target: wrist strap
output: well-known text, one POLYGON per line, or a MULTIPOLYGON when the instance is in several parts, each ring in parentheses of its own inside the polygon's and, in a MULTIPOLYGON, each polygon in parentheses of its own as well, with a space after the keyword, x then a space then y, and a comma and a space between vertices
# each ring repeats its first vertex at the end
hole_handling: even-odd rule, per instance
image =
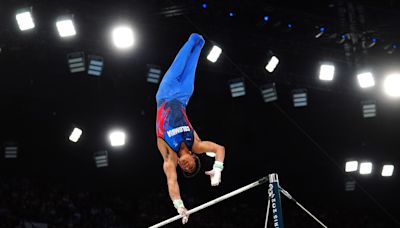
POLYGON ((213 167, 213 168, 217 168, 223 170, 224 166, 224 163, 219 161, 215 161, 213 167))
POLYGON ((183 201, 180 199, 175 199, 177 200, 173 200, 173 204, 176 209, 178 209, 180 207, 184 207, 183 201))

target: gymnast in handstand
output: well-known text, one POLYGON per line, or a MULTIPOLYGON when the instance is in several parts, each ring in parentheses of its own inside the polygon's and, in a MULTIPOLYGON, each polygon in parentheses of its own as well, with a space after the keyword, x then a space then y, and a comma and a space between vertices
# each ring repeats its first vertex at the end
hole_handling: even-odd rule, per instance
POLYGON ((182 224, 187 223, 189 216, 180 195, 176 169, 178 165, 182 170, 185 176, 195 175, 200 169, 200 161, 196 154, 201 154, 207 152, 214 152, 216 156, 212 171, 211 170, 204 173, 210 176, 211 186, 218 186, 221 181, 221 174, 224 164, 225 152, 225 148, 222 146, 210 141, 201 141, 195 130, 190 123, 186 113, 186 108, 194 90, 195 71, 201 51, 205 42, 202 36, 198 34, 192 34, 177 55, 175 59, 161 81, 156 97, 157 105, 156 131, 157 137, 157 146, 163 158, 163 169, 167 179, 168 188, 169 194, 174 206, 182 217, 182 224))

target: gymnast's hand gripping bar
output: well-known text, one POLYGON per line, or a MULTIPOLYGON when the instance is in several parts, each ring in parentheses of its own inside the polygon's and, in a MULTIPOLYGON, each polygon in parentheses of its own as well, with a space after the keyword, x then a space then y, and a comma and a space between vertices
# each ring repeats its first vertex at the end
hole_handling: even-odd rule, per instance
MULTIPOLYGON (((231 192, 224 195, 213 200, 196 207, 192 209, 187 212, 188 214, 192 214, 196 212, 206 208, 217 203, 248 190, 255 187, 268 182, 268 177, 263 177, 257 181, 231 192)), ((176 215, 176 216, 154 225, 148 228, 157 228, 168 224, 177 220, 181 219, 183 217, 180 215, 176 215)))

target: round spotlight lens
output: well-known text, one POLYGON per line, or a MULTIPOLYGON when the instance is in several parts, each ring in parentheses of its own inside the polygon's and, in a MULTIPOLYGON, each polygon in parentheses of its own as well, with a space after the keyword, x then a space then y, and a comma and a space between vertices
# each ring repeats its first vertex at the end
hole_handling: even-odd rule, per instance
POLYGON ((133 32, 131 28, 124 26, 120 26, 122 27, 118 27, 113 30, 112 35, 113 41, 115 46, 120 49, 124 49, 132 47, 134 43, 134 37, 133 32))
POLYGON ((400 97, 400 74, 392 74, 387 76, 384 82, 384 89, 387 95, 388 95, 391 97, 400 97))

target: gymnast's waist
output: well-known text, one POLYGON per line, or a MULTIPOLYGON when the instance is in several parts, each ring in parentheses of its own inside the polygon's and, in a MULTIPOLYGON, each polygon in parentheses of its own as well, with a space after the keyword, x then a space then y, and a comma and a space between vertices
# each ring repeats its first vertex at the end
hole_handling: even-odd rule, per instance
POLYGON ((184 132, 182 129, 178 129, 179 133, 175 132, 168 132, 168 130, 165 134, 159 135, 157 136, 161 138, 162 138, 173 151, 178 152, 180 148, 181 142, 185 143, 189 150, 191 150, 193 145, 194 138, 194 134, 192 129, 188 127, 184 132))

